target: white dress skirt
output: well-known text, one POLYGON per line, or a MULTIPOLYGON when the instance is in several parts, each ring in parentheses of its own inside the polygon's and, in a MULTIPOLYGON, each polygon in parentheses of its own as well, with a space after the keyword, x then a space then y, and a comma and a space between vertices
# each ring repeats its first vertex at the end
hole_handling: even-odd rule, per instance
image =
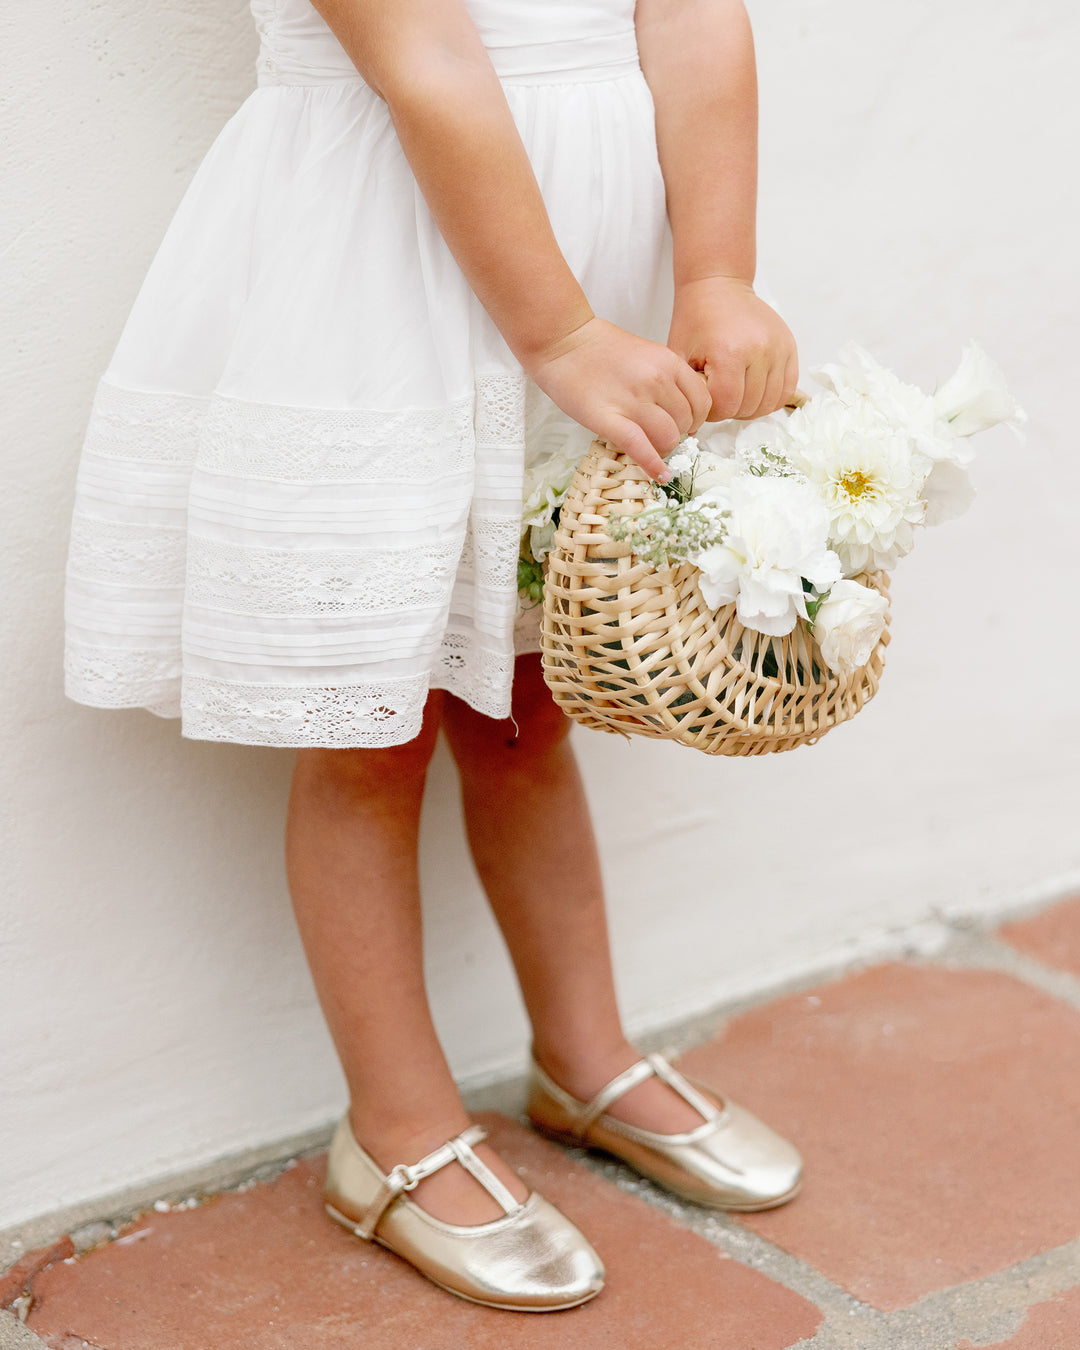
MULTIPOLYGON (((528 380, 455 264, 419 191, 386 112, 308 0, 252 0, 259 36, 258 85, 214 141, 176 211, 96 391, 78 469, 65 588, 65 691, 72 700, 99 708, 139 707, 180 720, 183 737, 272 746, 378 747, 406 742, 417 734, 428 689, 446 689, 493 719, 509 716, 515 654, 539 649, 537 610, 523 611, 516 588, 524 467, 591 440, 528 380)), ((467 0, 537 175, 560 247, 599 316, 663 342, 670 314, 670 247, 650 92, 638 65, 632 0, 467 0)))

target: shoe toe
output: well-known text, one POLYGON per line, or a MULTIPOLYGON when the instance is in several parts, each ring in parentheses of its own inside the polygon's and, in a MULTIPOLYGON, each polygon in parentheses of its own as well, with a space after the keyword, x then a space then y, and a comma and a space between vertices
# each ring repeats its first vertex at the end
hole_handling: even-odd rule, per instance
POLYGON ((483 1264, 482 1277, 501 1302, 510 1302, 519 1307, 551 1308, 575 1305, 591 1298, 603 1288, 605 1271, 600 1258, 584 1236, 554 1205, 535 1192, 519 1221, 514 1226, 512 1241, 504 1242, 495 1260, 489 1252, 483 1264))
POLYGON ((799 1153, 792 1144, 747 1110, 728 1100, 724 1121, 710 1141, 709 1153, 716 1165, 719 1188, 729 1196, 729 1207, 765 1208, 791 1197, 800 1184, 803 1164, 799 1153))

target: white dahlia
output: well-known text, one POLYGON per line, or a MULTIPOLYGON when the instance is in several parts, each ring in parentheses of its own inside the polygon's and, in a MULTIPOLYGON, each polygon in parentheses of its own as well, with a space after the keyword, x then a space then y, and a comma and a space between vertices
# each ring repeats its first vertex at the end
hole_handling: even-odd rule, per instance
POLYGON ((898 430, 905 430, 920 451, 933 460, 946 453, 945 443, 955 441, 955 434, 940 418, 933 399, 916 386, 903 381, 854 342, 843 347, 835 360, 811 372, 816 381, 835 394, 846 404, 855 404, 864 399, 870 403, 878 416, 898 430))
POLYGON ((923 521, 925 506, 921 493, 931 462, 915 451, 910 437, 881 416, 867 399, 847 403, 836 393, 820 393, 788 420, 788 457, 801 470, 826 507, 829 517, 829 544, 839 555, 846 577, 866 570, 889 569, 913 547, 913 527, 923 521))

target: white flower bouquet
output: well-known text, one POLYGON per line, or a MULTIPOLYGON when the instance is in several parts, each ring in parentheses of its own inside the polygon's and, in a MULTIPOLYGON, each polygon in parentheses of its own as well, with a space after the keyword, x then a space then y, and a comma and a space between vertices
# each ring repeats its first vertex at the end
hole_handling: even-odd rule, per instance
POLYGON ((714 753, 754 753, 808 743, 858 710, 877 688, 888 621, 887 573, 914 545, 917 528, 951 519, 967 509, 974 495, 967 472, 971 435, 1004 421, 1017 428, 1025 418, 992 361, 972 342, 953 377, 931 395, 901 381, 854 344, 813 375, 820 388, 796 408, 747 423, 724 423, 685 441, 667 460, 673 477, 662 487, 600 441, 570 484, 562 462, 531 482, 518 584, 535 599, 546 569, 544 643, 547 681, 567 712, 593 725, 677 739, 714 753))

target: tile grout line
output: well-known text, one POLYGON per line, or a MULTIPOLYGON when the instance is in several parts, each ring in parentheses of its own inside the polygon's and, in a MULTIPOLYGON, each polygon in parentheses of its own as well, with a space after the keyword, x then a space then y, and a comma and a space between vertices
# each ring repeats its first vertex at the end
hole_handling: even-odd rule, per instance
POLYGON ((938 951, 915 958, 915 964, 954 968, 995 971, 1009 975, 1064 1003, 1075 1010, 1080 1012, 1080 978, 1071 973, 1048 965, 995 935, 992 930, 958 922, 954 927, 954 937, 938 951))
POLYGON ((20 1321, 15 1314, 0 1309, 0 1350, 47 1350, 46 1343, 20 1321))

